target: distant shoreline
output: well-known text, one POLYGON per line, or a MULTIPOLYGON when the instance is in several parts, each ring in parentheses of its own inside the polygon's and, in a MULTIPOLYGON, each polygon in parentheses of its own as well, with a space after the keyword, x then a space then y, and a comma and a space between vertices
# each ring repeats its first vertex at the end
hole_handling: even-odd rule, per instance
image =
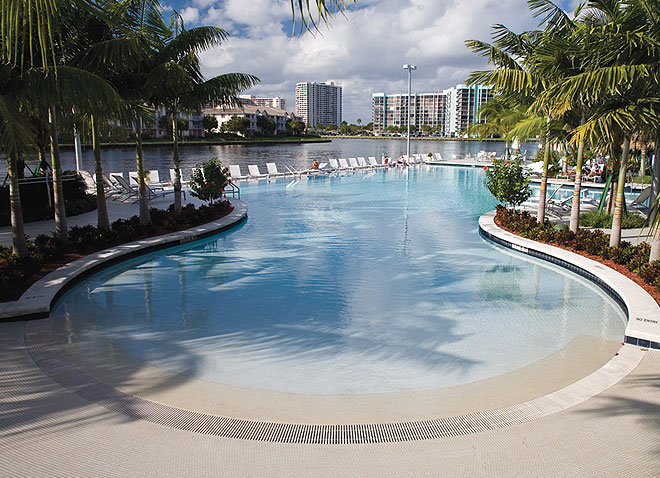
MULTIPOLYGON (((321 143, 329 143, 333 140, 330 138, 302 138, 297 140, 289 138, 284 140, 236 140, 220 141, 216 140, 204 141, 179 141, 179 147, 194 146, 203 146, 212 145, 216 146, 245 145, 255 145, 259 146, 263 145, 282 144, 298 144, 321 143)), ((135 147, 135 142, 126 142, 124 143, 102 143, 100 147, 104 149, 125 148, 135 147)), ((167 147, 172 147, 174 142, 168 141, 144 141, 142 144, 143 148, 156 147, 162 146, 167 147)), ((61 144, 59 148, 67 150, 74 150, 74 144, 61 144)), ((92 144, 85 144, 81 146, 85 150, 92 150, 92 144)))
MULTIPOLYGON (((482 139, 476 138, 467 138, 445 137, 411 137, 410 140, 439 141, 461 141, 472 142, 470 141, 479 142, 504 142, 504 140, 500 138, 486 138, 482 139)), ((406 140, 407 136, 361 136, 363 135, 355 136, 344 136, 338 135, 332 137, 338 139, 366 139, 389 140, 406 140)))

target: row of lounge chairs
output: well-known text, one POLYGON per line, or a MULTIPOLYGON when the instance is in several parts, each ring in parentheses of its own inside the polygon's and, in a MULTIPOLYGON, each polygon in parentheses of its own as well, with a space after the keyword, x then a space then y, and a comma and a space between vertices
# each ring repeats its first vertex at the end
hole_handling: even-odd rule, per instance
MULTIPOLYGON (((138 200, 138 176, 136 171, 128 172, 128 178, 124 178, 124 173, 120 172, 115 172, 103 175, 103 180, 106 196, 115 200, 126 201, 133 200, 134 202, 138 200)), ((173 189, 166 189, 170 184, 160 182, 158 171, 148 171, 146 181, 146 189, 147 195, 150 200, 165 196, 174 193, 173 189)), ((83 171, 83 177, 87 183, 88 189, 96 190, 95 176, 83 171)), ((174 181, 174 169, 170 170, 172 184, 174 181)), ((184 198, 186 197, 185 189, 183 192, 184 198)))
MULTIPOLYGON (((297 176, 305 174, 314 174, 337 171, 353 171, 361 169, 369 169, 393 166, 397 163, 392 160, 387 160, 384 155, 379 162, 374 156, 366 157, 332 158, 326 163, 321 163, 317 169, 298 170, 290 166, 286 166, 286 171, 280 171, 275 163, 266 163, 267 172, 262 173, 257 165, 248 165, 248 174, 243 174, 239 165, 229 165, 229 172, 233 180, 256 179, 290 176, 297 176)), ((138 198, 138 176, 136 170, 128 173, 126 178, 122 172, 114 172, 102 175, 107 197, 124 201, 138 198)), ((150 199, 161 197, 173 193, 173 189, 166 189, 175 183, 175 170, 170 168, 170 182, 161 182, 158 170, 148 171, 146 181, 147 193, 150 199)), ((402 155, 406 165, 413 165, 431 162, 444 161, 440 153, 425 154, 402 155)), ((96 190, 95 176, 83 170, 83 176, 90 191, 96 190)), ((184 179, 183 169, 181 172, 181 180, 182 186, 187 186, 189 182, 184 179)), ((185 198, 185 189, 183 193, 185 198)))
MULTIPOLYGON (((267 172, 262 173, 258 165, 248 165, 248 174, 243 174, 239 165, 230 165, 229 168, 232 180, 259 179, 286 176, 293 176, 305 174, 316 174, 325 172, 340 171, 352 171, 362 169, 370 169, 382 167, 395 166, 395 161, 385 162, 386 158, 383 156, 380 162, 374 157, 366 157, 333 158, 329 159, 327 163, 320 163, 318 168, 302 170, 297 170, 291 166, 287 166, 287 171, 280 171, 275 163, 266 163, 267 172)), ((403 155, 406 164, 411 165, 422 164, 431 161, 442 161, 443 159, 440 153, 434 153, 430 158, 428 155, 416 154, 409 156, 403 155)))

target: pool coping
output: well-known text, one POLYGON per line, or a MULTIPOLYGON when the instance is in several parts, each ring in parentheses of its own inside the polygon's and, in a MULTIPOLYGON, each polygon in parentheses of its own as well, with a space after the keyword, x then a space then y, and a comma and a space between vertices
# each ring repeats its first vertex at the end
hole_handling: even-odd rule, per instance
POLYGON ((49 316, 52 306, 63 293, 85 278, 103 269, 129 259, 153 252, 206 238, 237 226, 247 218, 247 204, 237 199, 227 198, 233 208, 232 212, 218 220, 188 229, 160 235, 112 247, 90 254, 66 264, 48 274, 30 286, 17 301, 0 303, 0 322, 42 319, 49 316))
POLYGON ((553 263, 578 274, 595 283, 613 298, 622 308, 628 319, 625 331, 624 343, 648 348, 660 349, 660 307, 653 298, 643 288, 627 277, 601 263, 572 252, 547 244, 541 243, 515 235, 502 229, 495 224, 495 210, 482 215, 479 219, 479 231, 482 236, 500 245, 537 258, 553 263))
MULTIPOLYGON (((616 384, 637 367, 647 350, 628 345, 620 348, 618 353, 600 368, 567 386, 537 397, 507 406, 446 417, 431 417, 420 419, 365 422, 338 421, 331 423, 307 422, 303 420, 280 421, 271 419, 248 419, 224 414, 221 409, 211 413, 151 400, 119 390, 97 379, 81 364, 82 368, 69 361, 49 332, 47 321, 26 322, 22 340, 36 366, 60 385, 90 402, 119 414, 167 427, 199 434, 252 441, 317 445, 339 445, 388 443, 447 438, 491 431, 532 421, 568 409, 588 400, 616 384)), ((511 235, 495 226, 492 213, 480 218, 480 234, 516 250, 541 257, 540 244, 511 235)), ((635 304, 627 304, 627 300, 634 300, 635 284, 627 290, 609 276, 603 284, 610 284, 609 293, 616 294, 629 313, 639 311, 635 304)), ((582 257, 567 252, 563 261, 568 264, 582 257)), ((561 255, 564 251, 549 246, 546 256, 561 255)), ((605 266, 594 262, 593 266, 600 272, 605 266)), ((658 307, 653 300, 654 314, 658 315, 658 307)), ((379 395, 374 395, 374 404, 378 403, 379 395)), ((611 269, 612 274, 620 275, 611 269)))

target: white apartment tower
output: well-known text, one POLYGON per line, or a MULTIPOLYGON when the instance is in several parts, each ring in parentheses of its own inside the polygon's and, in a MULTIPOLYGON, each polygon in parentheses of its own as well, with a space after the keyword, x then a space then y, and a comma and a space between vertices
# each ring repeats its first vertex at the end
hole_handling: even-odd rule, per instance
MULTIPOLYGON (((400 94, 387 95, 383 93, 374 93, 372 97, 372 118, 375 130, 384 130, 391 126, 407 126, 408 94, 400 94)), ((440 92, 433 93, 412 93, 410 101, 411 105, 411 124, 419 128, 423 125, 436 126, 445 124, 448 109, 446 103, 447 99, 445 94, 440 92)))
POLYGON ((279 97, 260 97, 249 95, 239 95, 239 97, 242 101, 243 104, 259 106, 264 107, 270 107, 279 109, 286 110, 286 99, 279 97))
POLYGON ((448 97, 449 112, 445 130, 450 132, 452 136, 466 130, 469 124, 480 121, 478 116, 479 107, 484 103, 493 97, 489 89, 480 85, 465 86, 463 83, 445 91, 448 97))
POLYGON ((296 116, 302 118, 304 123, 309 126, 314 126, 319 123, 325 126, 333 124, 338 126, 342 120, 342 87, 334 84, 334 82, 323 83, 309 82, 305 82, 296 84, 296 116))
POLYGON ((412 93, 410 101, 411 105, 411 113, 408 117, 408 94, 397 94, 373 93, 372 98, 372 118, 375 130, 384 131, 390 126, 407 126, 407 118, 411 117, 411 124, 419 128, 423 125, 434 127, 439 126, 444 136, 456 136, 466 129, 470 123, 478 121, 477 111, 482 104, 493 96, 489 89, 478 85, 468 87, 464 85, 457 86, 440 92, 428 93, 412 93))

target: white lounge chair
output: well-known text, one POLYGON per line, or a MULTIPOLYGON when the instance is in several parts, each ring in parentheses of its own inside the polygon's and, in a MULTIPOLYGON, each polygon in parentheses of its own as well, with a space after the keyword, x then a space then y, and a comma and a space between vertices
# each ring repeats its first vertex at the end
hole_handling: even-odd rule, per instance
POLYGON ((378 167, 379 165, 375 157, 368 157, 368 162, 370 166, 374 167, 378 167))
POLYGON ((266 163, 267 170, 269 176, 282 176, 286 174, 278 171, 277 166, 275 163, 266 163))
POLYGON ((651 185, 642 190, 640 194, 630 203, 629 207, 640 209, 645 207, 644 203, 649 200, 651 193, 651 185))
MULTIPOLYGON (((147 184, 152 189, 163 189, 163 185, 160 183, 158 171, 148 171, 145 180, 147 184)), ((132 186, 138 186, 138 176, 136 171, 131 171, 133 172, 129 172, 129 184, 132 186)))
POLYGON ((258 165, 248 165, 248 173, 250 178, 263 178, 267 176, 266 174, 262 174, 259 169, 258 165))
MULTIPOLYGON (((113 172, 110 175, 102 174, 105 191, 106 196, 110 197, 109 196, 121 194, 123 190, 112 176, 113 172)), ((118 174, 122 173, 115 173, 118 174)))
POLYGON ((358 164, 360 168, 368 168, 369 166, 367 163, 365 158, 363 157, 358 157, 357 160, 358 164))
POLYGON ((232 180, 236 180, 247 179, 248 177, 249 176, 245 176, 241 173, 240 166, 238 165, 230 165, 229 167, 230 175, 232 180))
MULTIPOLYGON (((176 171, 172 167, 169 171, 171 184, 174 185, 176 176, 176 171)), ((187 186, 189 185, 189 181, 184 179, 184 174, 183 169, 180 168, 180 172, 181 178, 180 178, 182 187, 183 186, 187 186)))
POLYGON ((437 152, 433 154, 435 162, 436 161, 443 161, 443 159, 441 153, 437 152))
POLYGON ((344 158, 338 158, 339 166, 341 167, 338 169, 351 169, 346 159, 344 158))
POLYGON ((337 160, 338 159, 332 158, 328 160, 330 165, 333 169, 340 169, 340 167, 337 160))
POLYGON ((154 188, 158 188, 163 189, 163 184, 161 183, 158 170, 149 170, 148 173, 146 180, 147 178, 147 183, 152 189, 154 188))
POLYGON ((359 168, 359 165, 357 159, 353 157, 349 158, 348 159, 348 160, 350 167, 355 169, 359 168))
MULTIPOLYGON (((126 192, 122 198, 124 200, 134 197, 136 202, 138 199, 138 186, 133 186, 125 179, 121 176, 115 176, 114 180, 115 179, 124 190, 126 192)), ((147 196, 149 200, 164 196, 169 194, 173 194, 175 190, 156 190, 152 188, 146 183, 145 186, 147 192, 147 196)), ((185 191, 183 193, 185 199, 185 191)))
POLYGON ((138 193, 137 185, 133 186, 125 179, 121 173, 111 173, 110 177, 116 184, 119 189, 119 196, 115 199, 124 200, 129 199, 133 197, 137 197, 138 193))

